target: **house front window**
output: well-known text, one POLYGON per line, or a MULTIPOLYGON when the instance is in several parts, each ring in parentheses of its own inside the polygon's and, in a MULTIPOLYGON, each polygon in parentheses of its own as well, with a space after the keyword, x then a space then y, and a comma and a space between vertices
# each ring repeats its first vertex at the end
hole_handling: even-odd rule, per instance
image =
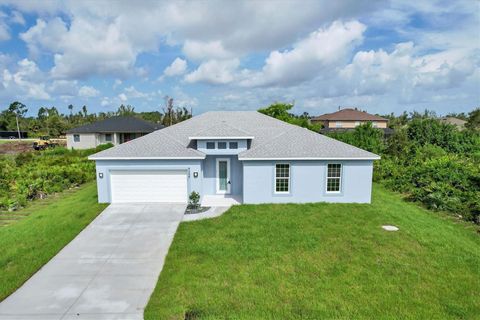
POLYGON ((217 147, 218 145, 218 149, 226 149, 227 147, 227 143, 225 142, 218 142, 217 147))
POLYGON ((215 142, 207 142, 206 144, 206 148, 209 149, 215 149, 215 142))
POLYGON ((112 134, 106 134, 105 137, 105 141, 107 142, 111 142, 112 140, 112 134))
POLYGON ((337 163, 332 163, 327 165, 327 174, 326 189, 327 193, 339 193, 341 190, 341 175, 342 165, 337 163))
POLYGON ((238 142, 229 142, 229 149, 238 149, 238 142))
POLYGON ((359 126, 360 125, 360 121, 355 121, 355 127, 359 126))
POLYGON ((372 121, 372 126, 373 128, 377 128, 378 126, 377 122, 375 120, 373 123, 372 121))
POLYGON ((343 125, 341 121, 336 121, 335 123, 335 127, 338 128, 342 128, 343 125))
POLYGON ((288 164, 276 164, 275 169, 275 193, 289 193, 290 185, 290 165, 288 164))
POLYGON ((74 134, 73 137, 74 142, 80 142, 80 135, 78 134, 74 134))

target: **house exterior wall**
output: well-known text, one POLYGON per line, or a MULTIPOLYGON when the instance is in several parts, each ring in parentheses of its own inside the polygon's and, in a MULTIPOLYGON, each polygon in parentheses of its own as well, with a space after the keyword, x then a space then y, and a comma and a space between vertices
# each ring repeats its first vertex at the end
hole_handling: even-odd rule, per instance
POLYGON ((77 134, 70 134, 70 133, 66 135, 67 141, 67 148, 70 149, 85 149, 94 148, 98 145, 98 141, 97 134, 93 133, 81 133, 79 134, 80 138, 80 142, 75 142, 73 136, 77 134))
POLYGON ((373 168, 373 161, 369 160, 356 161, 352 160, 346 161, 296 161, 243 161, 243 199, 244 203, 298 203, 317 202, 370 203, 371 199, 372 178, 373 168), (275 194, 274 190, 275 166, 276 163, 290 163, 290 192, 287 194, 275 194), (330 194, 326 193, 326 179, 327 163, 342 163, 342 181, 340 193, 330 194))
POLYGON ((191 159, 193 160, 96 160, 96 169, 98 200, 101 203, 111 203, 110 180, 110 171, 115 170, 187 170, 187 175, 188 193, 195 191, 202 195, 203 195, 202 172, 202 160, 191 159), (198 172, 197 178, 194 178, 194 172, 198 172), (104 176, 100 179, 100 172, 104 176))
POLYGON ((371 122, 371 123, 376 122, 377 126, 377 128, 387 128, 387 121, 347 121, 344 120, 340 121, 326 121, 326 125, 325 126, 329 128, 338 128, 337 126, 337 122, 341 124, 341 128, 354 128, 359 125, 371 122))
POLYGON ((213 195, 217 194, 216 189, 217 179, 216 166, 216 162, 217 158, 226 158, 230 159, 230 167, 231 195, 238 195, 242 194, 243 190, 243 167, 242 162, 239 161, 237 156, 221 155, 216 156, 207 156, 203 162, 203 193, 206 195, 213 195))

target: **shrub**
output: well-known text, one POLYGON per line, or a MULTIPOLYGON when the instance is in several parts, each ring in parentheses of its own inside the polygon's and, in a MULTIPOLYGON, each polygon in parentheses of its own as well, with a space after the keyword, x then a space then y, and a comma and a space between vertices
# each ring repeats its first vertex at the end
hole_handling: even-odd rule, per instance
POLYGON ((200 196, 198 192, 194 191, 193 190, 189 196, 189 206, 192 208, 198 208, 200 199, 200 196))

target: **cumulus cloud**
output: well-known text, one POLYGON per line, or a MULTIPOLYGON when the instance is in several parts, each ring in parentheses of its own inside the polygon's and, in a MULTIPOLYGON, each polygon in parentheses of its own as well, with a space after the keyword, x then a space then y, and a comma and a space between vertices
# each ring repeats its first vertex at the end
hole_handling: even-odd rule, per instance
POLYGON ((42 100, 46 100, 50 99, 50 95, 47 92, 43 81, 44 76, 34 61, 27 59, 22 59, 17 64, 17 69, 14 73, 6 69, 3 72, 3 86, 5 90, 9 90, 10 92, 14 92, 16 97, 25 96, 29 98, 42 100))
POLYGON ((185 81, 189 83, 202 82, 213 84, 226 84, 232 82, 235 78, 235 74, 240 63, 238 59, 231 59, 229 60, 210 60, 206 62, 201 64, 196 70, 190 73, 185 76, 185 81))
POLYGON ((182 75, 187 71, 187 61, 177 57, 172 63, 171 65, 166 68, 163 72, 164 76, 170 77, 182 75))
POLYGON ((87 98, 90 98, 98 96, 100 92, 98 90, 91 86, 83 86, 79 89, 78 94, 81 97, 87 98))
POLYGON ((280 86, 285 86, 294 84, 311 79, 326 69, 331 69, 346 61, 356 45, 361 43, 366 26, 357 21, 353 21, 345 23, 336 21, 327 28, 322 28, 312 33, 306 38, 295 44, 291 50, 287 50, 283 52, 277 51, 271 52, 265 62, 265 64, 260 72, 251 72, 246 79, 240 83, 245 86, 265 86, 269 85, 280 86))
POLYGON ((221 59, 230 58, 234 56, 233 52, 228 52, 223 46, 222 42, 218 40, 205 42, 204 41, 186 40, 183 46, 183 53, 190 59, 196 60, 211 59, 221 59))

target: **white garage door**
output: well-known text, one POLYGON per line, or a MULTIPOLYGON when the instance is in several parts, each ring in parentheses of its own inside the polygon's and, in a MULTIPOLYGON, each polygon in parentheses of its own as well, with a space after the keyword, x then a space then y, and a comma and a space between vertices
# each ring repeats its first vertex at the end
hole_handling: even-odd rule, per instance
POLYGON ((126 171, 121 170, 110 172, 110 179, 112 202, 166 202, 187 203, 187 176, 186 171, 162 171, 158 170, 140 171, 126 171))

